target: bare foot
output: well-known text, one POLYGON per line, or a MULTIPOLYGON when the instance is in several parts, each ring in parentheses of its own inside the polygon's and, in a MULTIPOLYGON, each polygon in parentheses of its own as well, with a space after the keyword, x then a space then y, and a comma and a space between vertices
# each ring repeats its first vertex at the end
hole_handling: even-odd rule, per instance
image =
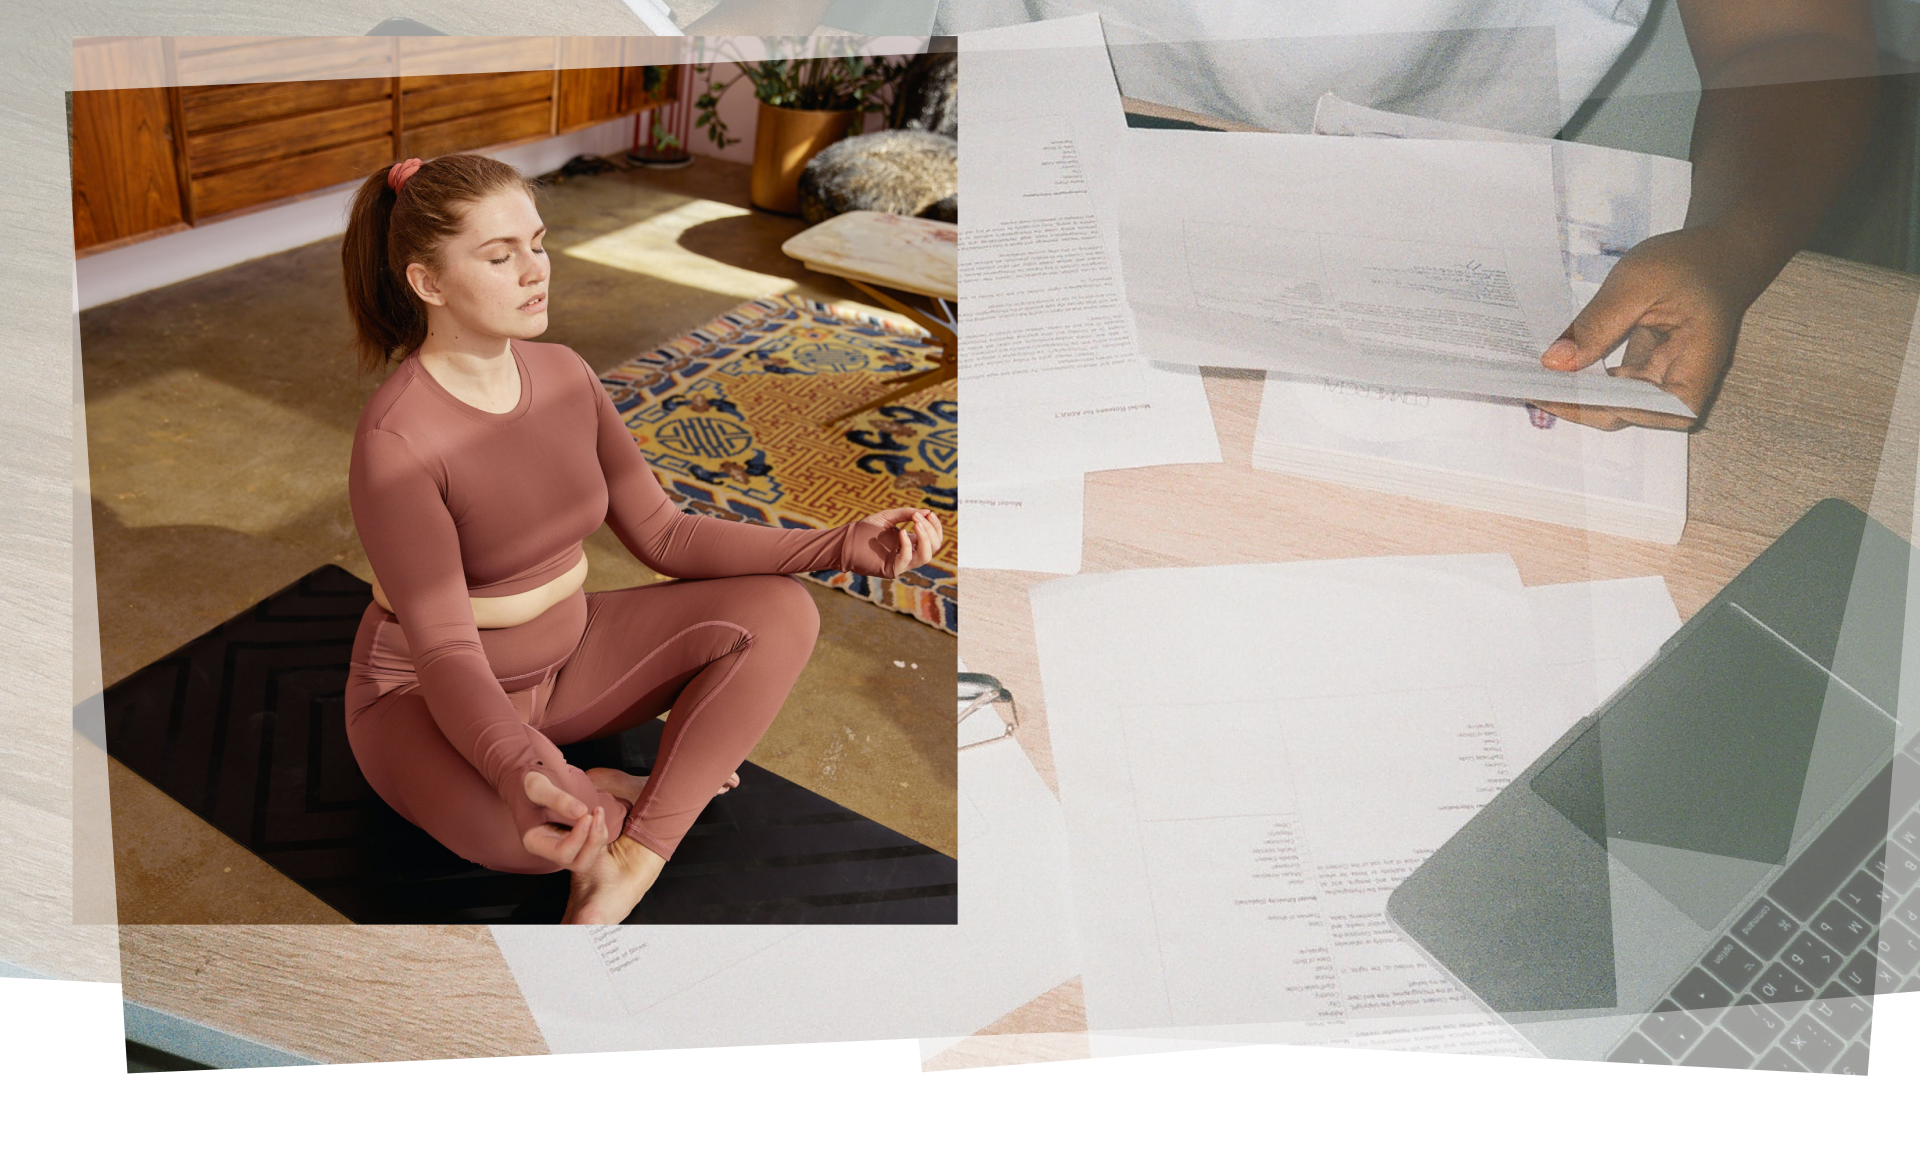
POLYGON ((636 840, 622 836, 614 840, 590 867, 572 873, 569 899, 562 924, 618 924, 624 921, 659 876, 665 862, 662 857, 636 840))
MULTIPOLYGON (((586 774, 596 787, 632 805, 636 803, 647 778, 633 775, 618 769, 603 767, 586 769, 586 774)), ((717 791, 716 795, 723 794, 741 783, 736 770, 717 791)))

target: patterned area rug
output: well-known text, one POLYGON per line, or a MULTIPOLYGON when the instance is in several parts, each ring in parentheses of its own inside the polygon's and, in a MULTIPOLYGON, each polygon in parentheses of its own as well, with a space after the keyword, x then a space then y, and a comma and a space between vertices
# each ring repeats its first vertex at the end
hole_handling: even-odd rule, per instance
POLYGON ((810 573, 811 578, 957 635, 957 390, 950 381, 825 430, 821 421, 896 387, 899 379, 932 365, 939 350, 916 328, 790 294, 746 303, 601 375, 601 379, 671 497, 684 509, 728 519, 789 527, 830 528, 890 507, 926 507, 940 515, 947 538, 930 563, 889 581, 833 570, 810 573))

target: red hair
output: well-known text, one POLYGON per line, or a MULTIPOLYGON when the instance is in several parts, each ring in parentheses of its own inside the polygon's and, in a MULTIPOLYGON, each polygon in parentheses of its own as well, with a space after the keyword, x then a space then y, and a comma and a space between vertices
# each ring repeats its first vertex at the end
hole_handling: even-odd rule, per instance
POLYGON ((413 353, 425 339, 427 327, 425 306, 406 279, 405 268, 416 262, 435 269, 444 243, 465 226, 464 207, 501 190, 518 189, 533 198, 536 186, 511 165, 476 153, 455 153, 420 162, 408 159, 369 174, 354 198, 342 246, 343 276, 348 308, 355 327, 354 348, 360 370, 368 373, 413 353), (401 165, 414 166, 396 193, 390 178, 401 165))

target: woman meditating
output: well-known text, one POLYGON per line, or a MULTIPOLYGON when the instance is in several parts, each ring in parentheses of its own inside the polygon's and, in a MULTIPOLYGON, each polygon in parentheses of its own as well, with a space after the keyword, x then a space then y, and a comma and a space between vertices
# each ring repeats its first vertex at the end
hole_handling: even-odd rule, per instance
POLYGON ((356 195, 343 246, 345 286, 363 370, 401 360, 368 401, 356 427, 348 479, 353 519, 377 579, 356 637, 345 703, 349 744, 370 785, 398 812, 469 862, 516 873, 573 872, 565 923, 619 923, 636 907, 710 797, 738 783, 736 771, 776 715, 811 653, 819 622, 809 592, 787 574, 831 568, 890 578, 930 560, 943 535, 929 511, 895 508, 831 530, 792 530, 733 523, 676 510, 589 365, 567 346, 533 341, 548 328, 549 262, 531 184, 512 166, 475 154, 404 160, 369 177, 356 195), (621 731, 671 709, 651 776, 567 764, 556 746, 621 731), (581 542, 604 521, 635 557, 672 581, 584 593, 588 564, 581 542))

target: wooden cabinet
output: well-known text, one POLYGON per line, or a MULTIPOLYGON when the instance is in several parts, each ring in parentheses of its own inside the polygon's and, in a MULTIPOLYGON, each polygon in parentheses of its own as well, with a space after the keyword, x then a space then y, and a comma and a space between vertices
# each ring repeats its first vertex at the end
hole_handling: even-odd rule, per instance
POLYGON ((674 67, 680 58, 679 36, 561 36, 561 89, 554 131, 569 132, 666 102, 673 91, 674 67), (660 81, 651 95, 646 91, 647 64, 656 68, 660 81))
POLYGON ((76 253, 81 253, 293 199, 358 179, 396 159, 511 145, 604 122, 668 99, 672 66, 629 66, 639 55, 619 38, 150 38, 76 40, 76 83, 69 115, 76 253), (121 87, 127 74, 156 86, 121 87))
POLYGON ((400 137, 395 159, 416 156, 426 160, 445 153, 509 144, 552 134, 558 43, 555 38, 515 38, 423 37, 402 39, 399 59, 400 137))
POLYGON ((74 53, 75 90, 69 94, 68 111, 72 205, 76 249, 107 245, 131 236, 169 232, 186 226, 175 161, 174 123, 165 82, 164 56, 154 38, 95 38, 74 53))
POLYGON ((393 148, 393 79, 397 48, 392 37, 195 37, 160 39, 173 86, 170 90, 176 126, 176 166, 188 223, 198 223, 318 191, 355 178, 390 161, 393 148))

